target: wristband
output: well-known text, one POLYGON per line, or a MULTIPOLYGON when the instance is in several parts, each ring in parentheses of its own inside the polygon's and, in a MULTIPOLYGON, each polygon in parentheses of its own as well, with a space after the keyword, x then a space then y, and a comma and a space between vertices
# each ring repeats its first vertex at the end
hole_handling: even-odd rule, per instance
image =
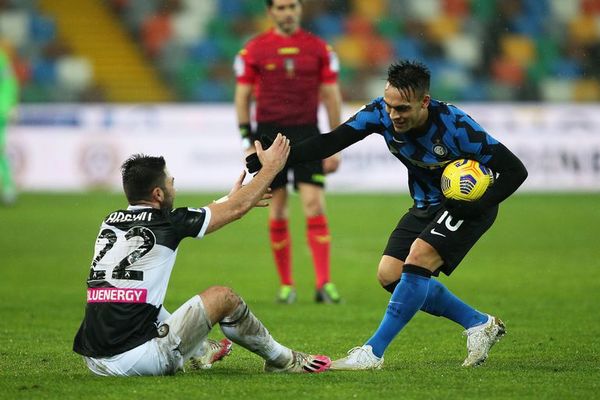
POLYGON ((252 141, 247 137, 243 137, 242 140, 242 148, 243 150, 247 150, 251 148, 252 146, 252 141))
POLYGON ((252 136, 252 131, 251 124, 249 123, 238 124, 239 128, 239 131, 242 138, 251 138, 252 136))

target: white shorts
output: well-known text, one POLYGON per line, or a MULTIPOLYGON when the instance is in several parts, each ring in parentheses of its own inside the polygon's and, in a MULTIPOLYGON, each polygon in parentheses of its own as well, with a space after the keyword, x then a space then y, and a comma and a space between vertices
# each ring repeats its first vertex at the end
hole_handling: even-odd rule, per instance
POLYGON ((101 358, 84 357, 89 369, 97 375, 108 376, 136 376, 159 375, 170 375, 183 368, 184 362, 193 356, 202 355, 203 345, 212 325, 205 312, 203 302, 198 294, 190 299, 162 322, 161 326, 168 326, 168 333, 163 337, 158 337, 128 351, 111 357, 101 358))

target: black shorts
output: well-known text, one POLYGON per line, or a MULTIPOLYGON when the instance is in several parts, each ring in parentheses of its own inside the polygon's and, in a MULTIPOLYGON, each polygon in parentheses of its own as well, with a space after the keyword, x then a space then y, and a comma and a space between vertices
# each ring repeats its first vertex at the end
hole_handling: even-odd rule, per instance
POLYGON ((411 246, 415 239, 419 238, 425 241, 435 248, 442 258, 444 263, 433 275, 438 276, 440 271, 449 276, 478 240, 491 226, 495 220, 498 212, 498 206, 492 207, 481 216, 475 219, 453 220, 445 208, 439 206, 429 216, 419 215, 410 210, 400 220, 389 238, 384 254, 405 261, 411 246))
MULTIPOLYGON (((293 174, 293 178, 294 186, 297 190, 298 183, 306 183, 322 187, 325 185, 325 176, 323 172, 322 159, 299 164, 292 167, 284 168, 274 179, 271 185, 271 189, 275 189, 286 186, 289 180, 290 170, 293 174)), ((320 131, 316 125, 282 126, 267 124, 258 124, 256 134, 258 138, 265 135, 274 139, 278 132, 289 138, 292 145, 309 137, 315 135, 319 135, 320 131)))

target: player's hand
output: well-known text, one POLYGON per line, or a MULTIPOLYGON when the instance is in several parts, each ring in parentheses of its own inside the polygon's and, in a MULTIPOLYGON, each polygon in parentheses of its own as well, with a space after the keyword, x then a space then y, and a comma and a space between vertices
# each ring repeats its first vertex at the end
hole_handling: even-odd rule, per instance
POLYGON ((274 139, 267 135, 262 135, 260 138, 260 142, 262 146, 263 149, 266 150, 274 143, 274 139))
POLYGON ((245 157, 246 164, 246 168, 250 174, 254 174, 258 172, 262 167, 262 165, 260 161, 256 152, 255 152, 245 157))
POLYGON ((275 139, 268 149, 264 150, 261 141, 255 141, 255 144, 257 152, 256 154, 264 169, 269 169, 276 173, 282 170, 286 162, 290 152, 290 143, 288 138, 279 133, 278 133, 275 139))
POLYGON ((333 173, 337 171, 341 162, 341 157, 340 153, 337 153, 323 160, 323 172, 324 174, 328 174, 333 173))
POLYGON ((270 203, 269 199, 270 200, 273 197, 271 193, 271 188, 268 188, 266 192, 263 195, 261 199, 257 203, 254 207, 268 207, 270 203))
MULTIPOLYGON (((256 140, 252 147, 252 152, 246 152, 246 157, 245 159, 246 163, 246 167, 249 173, 254 174, 258 172, 262 167, 262 165, 256 153, 256 140)), ((266 135, 262 135, 260 138, 260 142, 263 150, 267 150, 273 143, 273 139, 266 135)))
POLYGON ((467 219, 471 219, 476 218, 480 216, 485 212, 486 208, 481 201, 468 201, 452 199, 446 199, 444 203, 445 207, 453 218, 462 220, 467 219))

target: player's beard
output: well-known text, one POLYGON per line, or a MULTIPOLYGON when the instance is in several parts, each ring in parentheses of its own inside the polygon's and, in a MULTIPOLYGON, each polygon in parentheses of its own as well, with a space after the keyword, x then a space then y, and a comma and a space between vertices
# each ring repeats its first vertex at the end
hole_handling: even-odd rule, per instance
POLYGON ((161 210, 171 211, 173 209, 174 203, 174 196, 170 193, 166 191, 165 192, 165 198, 161 204, 160 209, 161 207, 161 210))

